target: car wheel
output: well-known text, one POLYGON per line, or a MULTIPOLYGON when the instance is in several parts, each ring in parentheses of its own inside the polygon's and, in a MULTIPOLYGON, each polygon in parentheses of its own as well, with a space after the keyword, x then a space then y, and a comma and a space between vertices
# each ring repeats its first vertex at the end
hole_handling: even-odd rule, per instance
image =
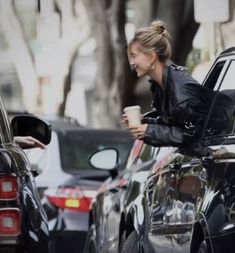
POLYGON ((207 248, 207 246, 205 240, 200 244, 200 245, 199 249, 197 253, 208 253, 209 252, 207 248))
POLYGON ((85 244, 84 253, 97 253, 98 251, 97 252, 96 236, 95 225, 91 225, 87 234, 86 242, 85 244))
POLYGON ((137 235, 136 231, 133 231, 128 237, 126 241, 124 242, 123 247, 121 251, 121 253, 137 253, 139 252, 138 247, 138 242, 137 235))

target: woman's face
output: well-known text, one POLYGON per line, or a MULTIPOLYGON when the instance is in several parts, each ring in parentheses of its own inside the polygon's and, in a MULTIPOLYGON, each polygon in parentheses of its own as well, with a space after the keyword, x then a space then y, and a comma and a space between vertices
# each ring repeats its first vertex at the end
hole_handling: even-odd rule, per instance
POLYGON ((139 43, 137 42, 135 42, 131 44, 130 48, 130 52, 129 59, 131 67, 136 71, 138 77, 141 77, 149 74, 151 70, 150 67, 150 54, 144 53, 141 49, 141 47, 139 43))

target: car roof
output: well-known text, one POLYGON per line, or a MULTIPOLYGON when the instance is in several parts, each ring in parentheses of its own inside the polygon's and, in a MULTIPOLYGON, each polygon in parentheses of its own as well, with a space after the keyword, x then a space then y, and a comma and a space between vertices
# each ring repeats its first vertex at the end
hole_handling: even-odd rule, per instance
POLYGON ((104 135, 113 136, 113 135, 118 136, 116 135, 124 136, 132 138, 130 134, 127 130, 122 129, 118 129, 100 128, 87 128, 76 125, 54 122, 54 124, 52 121, 52 128, 54 131, 63 133, 68 132, 80 132, 81 134, 90 135, 90 136, 94 134, 95 135, 99 135, 106 136, 104 135))
POLYGON ((74 132, 72 131, 80 132, 84 134, 88 134, 91 135, 93 134, 98 135, 96 134, 105 135, 118 135, 120 134, 121 136, 125 135, 128 139, 128 137, 132 138, 130 134, 127 130, 119 128, 96 128, 86 127, 81 125, 76 121, 65 118, 57 118, 55 119, 46 119, 52 126, 52 130, 63 133, 67 131, 74 132))
POLYGON ((60 119, 53 120, 49 119, 46 119, 46 121, 50 123, 52 127, 52 129, 57 131, 61 130, 65 130, 74 129, 83 128, 79 123, 75 122, 71 122, 66 120, 60 119))
POLYGON ((219 56, 227 54, 229 54, 233 53, 231 54, 235 53, 235 47, 231 47, 227 49, 222 52, 221 52, 219 56))

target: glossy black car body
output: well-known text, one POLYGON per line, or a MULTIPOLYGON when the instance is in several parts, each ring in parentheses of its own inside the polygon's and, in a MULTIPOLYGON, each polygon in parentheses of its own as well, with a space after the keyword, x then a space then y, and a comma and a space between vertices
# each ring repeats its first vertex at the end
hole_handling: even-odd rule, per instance
MULTIPOLYGON (((201 139, 201 150, 197 153, 197 157, 188 151, 186 146, 183 151, 172 147, 153 148, 146 162, 153 165, 145 183, 135 184, 135 173, 132 175, 128 189, 122 197, 116 198, 114 192, 121 191, 106 185, 106 190, 100 200, 98 195, 92 209, 91 216, 90 238, 97 244, 86 252, 116 252, 120 251, 125 253, 138 252, 155 252, 160 253, 167 252, 189 252, 193 253, 216 252, 234 252, 233 243, 235 238, 234 221, 234 160, 235 145, 234 121, 231 117, 231 123, 223 134, 218 136, 214 135, 208 136, 207 123, 212 115, 213 103, 207 119, 201 139), (110 210, 114 210, 117 199, 120 204, 118 214, 119 226, 113 219, 109 220, 110 214, 102 214, 102 207, 111 206, 110 210), (110 232, 109 225, 112 221, 111 225, 116 226, 116 234, 110 232), (114 248, 112 242, 116 242, 114 248), (136 187, 136 191, 132 190, 136 187)), ((232 48, 221 54, 214 63, 205 80, 204 85, 211 89, 222 91, 235 101, 233 82, 235 78, 235 49, 232 48)), ((144 163, 138 167, 137 163, 133 169, 139 171, 145 167, 144 163)))
MULTIPOLYGON (((158 154, 165 149, 169 149, 167 156, 163 159, 158 159, 158 155, 156 155, 156 162, 146 182, 145 189, 139 197, 139 201, 134 201, 130 206, 125 219, 125 224, 127 239, 123 247, 122 252, 130 252, 131 246, 134 247, 132 252, 189 252, 193 253, 202 252, 234 252, 235 229, 234 216, 234 171, 235 145, 234 119, 232 116, 231 123, 225 131, 219 135, 206 135, 207 126, 205 125, 201 140, 201 151, 209 150, 207 155, 203 151, 201 156, 193 157, 189 151, 187 156, 183 150, 166 148, 160 148, 158 154)), ((235 75, 235 49, 233 48, 226 51, 219 56, 212 67, 204 83, 208 87, 215 90, 219 90, 229 95, 235 101, 233 82, 235 75)), ((209 110, 208 119, 213 116, 209 110)))
POLYGON ((125 202, 132 202, 135 197, 139 195, 142 190, 142 187, 149 173, 149 170, 153 164, 151 160, 153 147, 143 144, 143 141, 136 141, 134 144, 129 156, 126 166, 126 168, 118 173, 114 173, 115 176, 109 178, 102 184, 96 197, 93 201, 89 216, 89 231, 86 244, 85 252, 117 252, 119 247, 120 222, 125 202))
POLYGON ((98 171, 91 167, 89 163, 89 157, 94 151, 112 146, 116 147, 121 155, 119 161, 120 165, 119 169, 122 170, 133 143, 133 139, 128 132, 124 130, 108 129, 92 129, 84 128, 76 124, 56 122, 51 121, 52 125, 52 140, 45 153, 39 156, 37 167, 42 169, 36 180, 37 185, 42 193, 44 190, 44 196, 42 202, 48 217, 50 234, 50 253, 61 253, 66 252, 75 253, 82 252, 88 227, 88 219, 91 200, 97 193, 98 189, 102 183, 110 174, 106 171, 98 171))
POLYGON ((25 115, 14 117, 11 123, 11 128, 2 101, 0 101, 0 188, 0 252, 9 253, 35 253, 48 252, 49 233, 46 214, 41 204, 37 189, 35 185, 35 179, 29 163, 25 154, 21 148, 13 142, 12 134, 26 136, 31 135, 39 139, 47 145, 50 141, 50 134, 51 132, 50 125, 36 117, 25 115))

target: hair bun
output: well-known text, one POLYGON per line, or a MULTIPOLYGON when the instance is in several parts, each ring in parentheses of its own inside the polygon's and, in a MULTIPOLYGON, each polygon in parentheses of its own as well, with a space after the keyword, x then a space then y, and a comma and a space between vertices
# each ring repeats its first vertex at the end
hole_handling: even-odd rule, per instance
POLYGON ((166 34, 166 31, 164 23, 160 21, 154 21, 150 24, 150 28, 152 29, 159 34, 164 35, 166 34))

